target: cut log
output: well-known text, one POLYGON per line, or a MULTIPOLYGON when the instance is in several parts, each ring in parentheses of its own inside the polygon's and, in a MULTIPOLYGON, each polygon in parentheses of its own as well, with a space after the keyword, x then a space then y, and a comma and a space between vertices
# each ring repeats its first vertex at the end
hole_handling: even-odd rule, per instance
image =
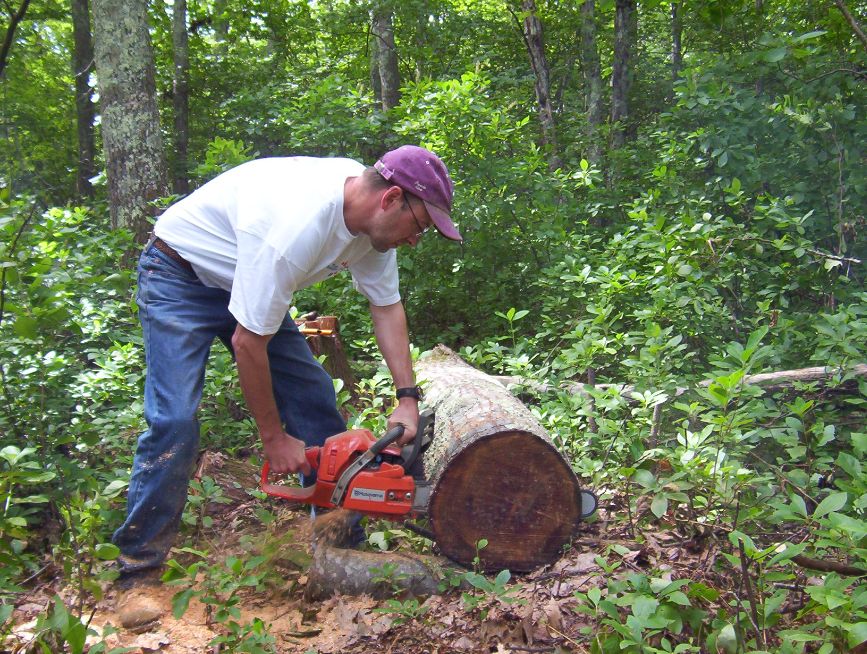
POLYGON ((478 554, 482 568, 527 571, 556 559, 575 532, 581 516, 581 498, 577 479, 570 466, 553 444, 549 436, 524 405, 491 377, 467 364, 445 346, 439 345, 417 362, 417 376, 425 391, 425 402, 437 412, 434 438, 424 457, 425 476, 432 482, 429 517, 441 551, 449 558, 469 566, 478 554), (477 543, 484 538, 488 545, 478 552, 477 543))

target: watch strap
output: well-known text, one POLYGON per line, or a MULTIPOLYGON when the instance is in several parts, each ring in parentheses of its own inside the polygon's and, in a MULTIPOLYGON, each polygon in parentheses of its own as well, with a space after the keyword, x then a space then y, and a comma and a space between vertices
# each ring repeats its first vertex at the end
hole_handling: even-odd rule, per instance
POLYGON ((405 397, 410 397, 420 401, 422 399, 422 395, 421 388, 417 386, 398 388, 396 391, 395 395, 398 400, 405 397))

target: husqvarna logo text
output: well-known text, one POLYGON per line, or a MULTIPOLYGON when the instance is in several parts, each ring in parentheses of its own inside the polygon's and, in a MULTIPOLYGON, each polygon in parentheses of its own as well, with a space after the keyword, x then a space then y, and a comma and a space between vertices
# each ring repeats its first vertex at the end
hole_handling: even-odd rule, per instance
POLYGON ((354 499, 383 502, 385 501, 385 492, 381 490, 361 488, 354 488, 351 493, 351 498, 354 499))

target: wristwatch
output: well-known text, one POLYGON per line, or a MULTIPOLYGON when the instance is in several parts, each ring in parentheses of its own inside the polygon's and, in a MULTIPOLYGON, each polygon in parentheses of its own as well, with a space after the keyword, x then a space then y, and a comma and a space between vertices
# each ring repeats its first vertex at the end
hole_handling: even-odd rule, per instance
POLYGON ((396 391, 395 395, 398 400, 405 397, 410 397, 415 399, 421 402, 422 396, 422 392, 420 387, 417 384, 416 386, 399 388, 396 391))

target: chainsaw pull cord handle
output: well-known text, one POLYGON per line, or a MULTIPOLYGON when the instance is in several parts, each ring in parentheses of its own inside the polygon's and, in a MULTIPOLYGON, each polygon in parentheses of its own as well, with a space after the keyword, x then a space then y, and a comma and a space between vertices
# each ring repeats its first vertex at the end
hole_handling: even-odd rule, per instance
POLYGON ((403 425, 397 425, 390 430, 382 437, 369 447, 369 452, 374 456, 379 455, 383 449, 384 449, 393 442, 399 439, 404 434, 405 428, 403 425))

